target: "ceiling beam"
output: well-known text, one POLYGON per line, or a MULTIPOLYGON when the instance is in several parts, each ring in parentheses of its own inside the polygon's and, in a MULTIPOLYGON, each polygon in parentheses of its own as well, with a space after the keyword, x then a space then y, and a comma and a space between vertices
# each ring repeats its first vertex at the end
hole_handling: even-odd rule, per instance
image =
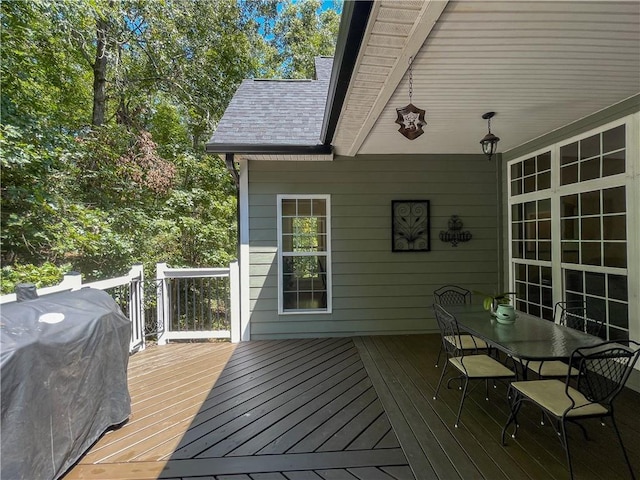
MULTIPOLYGON (((401 54, 396 59, 390 73, 366 116, 357 120, 360 126, 351 144, 343 154, 354 157, 358 152, 378 118, 386 106, 408 69, 410 57, 414 57, 419 51, 448 3, 448 0, 426 0, 423 5, 408 35, 401 54)), ((369 23, 363 44, 355 70, 357 72, 366 49, 367 42, 375 26, 376 20, 369 23)), ((375 2, 374 9, 370 18, 377 19, 377 13, 380 2, 375 2)), ((352 122, 357 119, 349 119, 347 114, 344 121, 352 122)))

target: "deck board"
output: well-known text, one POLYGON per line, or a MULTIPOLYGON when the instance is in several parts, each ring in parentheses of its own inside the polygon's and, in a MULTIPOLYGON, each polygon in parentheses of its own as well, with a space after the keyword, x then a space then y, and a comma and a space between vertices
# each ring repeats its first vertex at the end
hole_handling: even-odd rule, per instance
MULTIPOLYGON (((416 431, 438 428, 436 435, 439 443, 455 441, 463 448, 457 449, 449 444, 444 449, 458 466, 465 456, 475 464, 482 474, 481 478, 564 478, 568 476, 564 452, 552 428, 539 425, 540 413, 536 408, 524 408, 519 417, 521 427, 516 440, 509 438, 505 448, 499 442, 502 427, 508 415, 505 386, 498 384, 496 391, 490 392, 490 402, 485 401, 483 387, 471 394, 465 403, 460 428, 453 428, 460 392, 456 389, 442 389, 436 402, 431 399, 441 370, 433 367, 437 355, 438 337, 434 335, 409 336, 367 337, 362 340, 368 348, 386 348, 380 358, 387 363, 403 365, 404 370, 389 371, 384 376, 406 387, 412 400, 423 398, 426 402, 420 408, 424 422, 416 426, 416 431), (435 412, 436 416, 424 415, 430 408, 435 412), (402 371, 410 375, 411 383, 403 376, 402 371), (504 474, 499 475, 496 469, 504 474)), ((629 475, 612 428, 601 426, 596 419, 585 424, 593 439, 585 443, 578 428, 570 429, 575 479, 625 478, 629 475)), ((636 412, 640 406, 640 393, 625 389, 617 404, 617 417, 627 422, 620 429, 637 476, 640 458, 632 454, 637 448, 637 438, 640 419, 636 412)), ((402 444, 403 435, 398 434, 402 444)))
MULTIPOLYGON (((460 396, 460 391, 442 391, 438 400, 433 401, 432 396, 436 386, 439 373, 428 380, 421 374, 434 368, 427 358, 422 356, 422 350, 412 350, 409 355, 404 356, 400 354, 406 347, 401 341, 387 342, 387 355, 395 355, 393 362, 396 376, 402 378, 407 396, 411 398, 420 414, 423 424, 428 427, 422 430, 431 432, 431 439, 423 431, 420 443, 430 456, 434 449, 439 449, 446 454, 448 459, 453 459, 458 470, 464 478, 468 478, 475 470, 481 473, 483 478, 500 479, 528 479, 529 475, 524 475, 520 466, 513 462, 508 461, 509 457, 501 450, 492 449, 493 442, 484 441, 479 445, 476 439, 484 437, 485 433, 482 427, 485 417, 475 418, 471 422, 464 419, 473 414, 472 409, 465 409, 461 418, 461 428, 473 427, 472 436, 458 434, 457 429, 452 430, 450 426, 454 423, 460 396), (468 455, 479 448, 484 449, 485 455, 468 455), (491 459, 498 454, 503 460, 499 466, 491 459)), ((420 428, 416 427, 416 435, 420 435, 420 428)), ((490 391, 492 400, 495 395, 490 391)))
POLYGON ((147 351, 132 356, 129 375, 133 413, 128 423, 100 439, 64 479, 188 478, 206 476, 219 480, 223 478, 353 478, 414 478, 408 463, 355 346, 351 338, 248 342, 233 346, 212 344, 175 344, 150 349, 148 363, 144 357, 147 351), (155 368, 144 373, 144 364, 155 368))
MULTIPOLYGON (((358 369, 357 363, 357 356, 346 352, 341 355, 300 374, 299 377, 282 382, 283 376, 279 377, 266 385, 262 385, 260 394, 246 400, 244 395, 239 399, 232 398, 225 400, 226 405, 221 405, 220 409, 229 408, 215 417, 209 418, 217 413, 215 409, 209 408, 205 412, 208 419, 206 423, 199 424, 188 432, 181 443, 183 447, 173 454, 173 458, 189 458, 200 454, 220 438, 225 439, 225 443, 231 447, 241 439, 249 439, 247 429, 242 433, 242 428, 249 427, 256 421, 265 426, 269 420, 276 421, 282 418, 290 404, 277 411, 279 407, 283 406, 283 402, 291 402, 296 400, 300 392, 304 392, 308 389, 313 389, 311 394, 320 394, 325 387, 322 380, 331 381, 331 376, 346 368, 355 373, 358 369), (236 438, 229 438, 236 433, 236 438), (280 381, 279 385, 273 386, 280 381)), ((220 446, 217 450, 224 450, 224 446, 220 446)))
POLYGON ((340 395, 348 388, 344 379, 354 376, 356 382, 366 377, 366 372, 358 365, 351 365, 344 369, 342 362, 299 385, 300 389, 294 389, 270 399, 258 407, 248 411, 217 431, 227 438, 199 454, 198 457, 216 457, 228 455, 251 455, 286 432, 324 403, 340 395), (226 427, 233 424, 230 428, 226 427))
MULTIPOLYGON (((356 339, 362 359, 382 402, 400 443, 418 480, 422 478, 439 478, 429 461, 422 451, 415 437, 411 433, 411 427, 404 416, 393 392, 385 380, 388 379, 393 384, 393 377, 385 376, 384 365, 380 358, 376 355, 376 350, 367 349, 362 339, 356 339)), ((457 478, 450 475, 450 479, 457 478)))
MULTIPOLYGON (((509 439, 506 448, 500 444, 500 432, 508 414, 505 385, 498 384, 486 402, 483 387, 471 393, 465 404, 459 429, 453 426, 461 391, 443 388, 435 401, 432 397, 440 372, 434 365, 440 343, 437 335, 396 336, 262 341, 239 343, 174 343, 150 348, 129 358, 129 385, 132 398, 132 415, 126 424, 103 435, 63 479, 116 480, 166 479, 171 480, 321 480, 506 479, 536 480, 543 478, 567 478, 564 453, 550 426, 539 426, 539 413, 533 409, 520 415, 521 426, 517 439, 509 439)), ((586 425, 593 440, 584 443, 580 430, 570 430, 576 480, 629 477, 612 429, 595 422, 586 425)), ((640 415, 640 394, 625 390, 617 405, 618 423, 634 467, 640 467, 640 415)))
POLYGON ((357 403, 363 399, 369 404, 376 396, 369 379, 365 376, 342 394, 312 414, 303 422, 299 422, 293 425, 287 430, 278 435, 273 435, 271 441, 267 440, 260 450, 254 449, 254 453, 265 454, 282 454, 287 452, 296 453, 314 451, 324 444, 328 438, 341 428, 345 422, 344 418, 350 418, 353 414, 348 410, 353 407, 359 408, 357 403))

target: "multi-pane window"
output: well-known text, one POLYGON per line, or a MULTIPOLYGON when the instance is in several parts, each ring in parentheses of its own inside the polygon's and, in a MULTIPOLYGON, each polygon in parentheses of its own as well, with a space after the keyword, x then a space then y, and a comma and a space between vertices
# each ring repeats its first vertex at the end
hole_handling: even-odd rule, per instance
POLYGON ((601 333, 601 337, 613 340, 624 340, 629 339, 629 323, 627 277, 610 273, 585 271, 569 269, 564 269, 565 292, 567 301, 579 304, 584 304, 586 308, 586 317, 598 321, 603 321, 605 327, 601 333))
POLYGON ((545 152, 543 153, 511 164, 510 171, 511 194, 516 195, 538 191, 550 188, 551 184, 551 152, 545 152))
POLYGON ((279 313, 322 312, 329 312, 331 308, 330 285, 331 280, 330 269, 330 207, 328 195, 298 196, 278 195, 279 287, 279 313))
POLYGON ((627 267, 626 246, 626 194, 624 185, 600 190, 596 190, 561 196, 561 225, 562 261, 568 263, 623 268, 627 267))
POLYGON ((625 124, 619 126, 560 147, 560 185, 567 185, 623 173, 625 172, 626 155, 625 142, 625 124))
POLYGON ((512 257, 547 261, 551 261, 551 203, 549 198, 521 203, 516 203, 511 205, 512 215, 511 231, 512 235, 512 257))
POLYGON ((604 322, 603 339, 629 339, 628 251, 629 223, 633 215, 627 202, 629 191, 627 159, 633 150, 627 145, 628 123, 617 122, 616 126, 583 135, 574 140, 552 146, 538 154, 514 161, 509 165, 511 274, 518 309, 551 320, 553 316, 553 305, 559 301, 579 302, 585 304, 587 317, 604 322))
POLYGON ((519 263, 514 263, 514 272, 516 300, 516 309, 553 321, 553 313, 552 269, 551 267, 519 263))
POLYGON ((520 201, 511 203, 511 242, 513 277, 515 283, 516 309, 551 320, 553 316, 552 270, 550 264, 552 257, 551 202, 548 192, 551 186, 551 152, 550 150, 510 164, 510 191, 512 198, 527 194, 527 201, 520 201))

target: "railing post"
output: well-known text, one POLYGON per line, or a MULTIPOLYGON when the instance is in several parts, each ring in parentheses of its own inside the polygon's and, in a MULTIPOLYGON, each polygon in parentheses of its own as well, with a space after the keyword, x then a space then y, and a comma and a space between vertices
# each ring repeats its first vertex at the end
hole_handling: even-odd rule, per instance
POLYGON ((72 271, 64 274, 63 279, 58 286, 62 289, 76 290, 82 288, 82 277, 80 272, 72 271))
POLYGON ((140 349, 143 350, 146 348, 146 341, 145 328, 146 324, 145 311, 145 289, 144 280, 145 282, 143 264, 135 264, 139 268, 138 297, 138 306, 139 322, 141 338, 141 345, 140 349))
POLYGON ((144 350, 145 346, 145 335, 144 328, 145 324, 144 313, 144 276, 143 265, 139 263, 133 265, 128 274, 131 279, 130 286, 129 317, 132 323, 132 333, 130 347, 130 352, 134 350, 144 350))
POLYGON ((240 305, 239 265, 237 260, 230 263, 229 268, 230 296, 230 312, 231 318, 230 317, 231 343, 238 343, 241 339, 240 305))
POLYGON ((169 303, 168 286, 165 271, 168 268, 166 263, 156 263, 156 273, 157 287, 156 291, 157 305, 157 345, 165 345, 167 342, 167 334, 169 330, 169 303))

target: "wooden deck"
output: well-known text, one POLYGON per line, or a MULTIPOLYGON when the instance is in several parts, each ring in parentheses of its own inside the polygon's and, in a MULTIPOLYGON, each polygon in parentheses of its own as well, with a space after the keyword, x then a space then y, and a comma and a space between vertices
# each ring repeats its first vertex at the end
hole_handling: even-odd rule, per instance
MULTIPOLYGON (((453 427, 460 391, 443 389, 437 401, 432 398, 440 370, 433 367, 440 343, 437 335, 398 336, 246 342, 235 345, 226 343, 174 344, 150 348, 131 357, 128 370, 133 412, 127 424, 104 435, 63 479, 135 480, 158 479, 254 480, 457 479, 526 479, 569 478, 563 451, 550 426, 539 426, 539 411, 523 408, 518 440, 509 439, 507 447, 500 445, 500 432, 508 414, 504 386, 498 385, 488 403, 481 388, 473 392, 465 404, 459 429, 453 427)), ((585 442, 579 429, 570 430, 576 479, 617 479, 629 476, 613 432, 595 421, 587 425, 592 440, 585 442)), ((619 398, 616 417, 635 470, 640 469, 640 394, 628 390, 619 398)))

